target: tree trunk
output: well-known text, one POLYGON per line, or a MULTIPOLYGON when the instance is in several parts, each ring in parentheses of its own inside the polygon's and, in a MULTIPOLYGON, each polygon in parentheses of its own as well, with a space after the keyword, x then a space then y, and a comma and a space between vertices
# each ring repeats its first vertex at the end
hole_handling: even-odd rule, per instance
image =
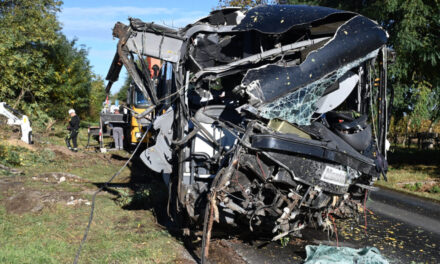
POLYGON ((21 91, 12 108, 14 108, 15 109, 19 104, 25 93, 25 89, 23 88, 22 87, 21 91))
POLYGON ((52 127, 56 122, 56 120, 49 120, 48 125, 47 125, 45 130, 47 134, 49 132, 52 127))
POLYGON ((431 122, 428 129, 428 132, 431 133, 433 132, 433 127, 435 123, 433 123, 435 122, 431 120, 431 122))
POLYGON ((411 119, 409 116, 408 119, 405 132, 405 140, 408 142, 404 142, 404 145, 407 144, 407 147, 410 147, 411 141, 411 139, 409 135, 409 127, 411 123, 411 119))

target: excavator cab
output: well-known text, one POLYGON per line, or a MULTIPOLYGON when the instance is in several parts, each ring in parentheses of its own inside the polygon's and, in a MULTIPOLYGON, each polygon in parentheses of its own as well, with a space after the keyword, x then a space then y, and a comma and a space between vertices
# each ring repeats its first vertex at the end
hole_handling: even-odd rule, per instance
MULTIPOLYGON (((155 113, 150 113, 144 117, 140 118, 137 118, 137 115, 141 114, 151 105, 149 99, 145 97, 138 87, 132 82, 127 92, 127 106, 129 109, 129 116, 128 120, 129 124, 129 131, 124 134, 129 136, 129 140, 131 145, 135 145, 141 140, 143 133, 145 129, 151 122, 151 120, 155 113)), ((151 136, 146 136, 143 141, 143 143, 147 143, 150 137, 151 136)))

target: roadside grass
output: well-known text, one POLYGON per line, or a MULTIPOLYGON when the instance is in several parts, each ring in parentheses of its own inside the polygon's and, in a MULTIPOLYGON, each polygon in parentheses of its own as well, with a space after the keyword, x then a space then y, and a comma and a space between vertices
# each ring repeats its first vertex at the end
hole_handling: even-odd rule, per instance
MULTIPOLYGON (((72 263, 89 218, 90 206, 83 201, 90 202, 93 194, 99 184, 107 181, 126 161, 128 154, 121 151, 113 154, 95 153, 92 149, 84 150, 87 140, 87 129, 81 129, 79 140, 81 150, 77 153, 70 152, 65 148, 63 127, 57 125, 53 130, 45 134, 36 132, 36 145, 29 148, 25 146, 15 146, 7 140, 13 135, 0 129, 0 146, 4 146, 6 155, 13 155, 14 162, 0 161, 4 165, 23 171, 21 176, 0 169, 0 263, 72 263), (12 198, 20 196, 27 197, 28 194, 35 194, 38 201, 28 199, 17 205, 26 207, 26 203, 39 202, 45 206, 35 211, 21 211, 17 208, 11 207, 12 198), (69 178, 64 181, 52 176, 54 172, 75 174, 80 177, 80 182, 69 178), (82 203, 71 205, 67 204, 73 197, 73 201, 83 199, 82 203)), ((140 191, 122 187, 112 188, 99 194, 96 199, 95 214, 88 237, 81 254, 80 263, 170 263, 179 262, 182 258, 182 245, 163 227, 159 225, 153 211, 145 209, 154 207, 150 204, 157 202, 149 190, 153 189, 158 190, 154 183, 146 182, 140 191), (145 205, 134 208, 129 206, 132 203, 145 205)), ((115 181, 122 184, 130 181, 134 168, 126 168, 115 181)))
MULTIPOLYGON (((150 211, 142 212, 134 212, 120 209, 112 200, 105 196, 97 197, 96 215, 89 234, 88 240, 83 249, 80 263, 166 263, 173 262, 178 256, 178 252, 175 239, 171 237, 167 231, 160 228, 154 223, 154 217, 150 211)), ((90 208, 85 206, 68 207, 60 204, 50 208, 46 208, 38 213, 29 213, 18 216, 11 214, 7 214, 3 208, 0 211, 1 222, 0 227, 1 234, 0 239, 0 263, 71 263, 83 234, 88 218, 90 208)))
POLYGON ((425 198, 440 201, 440 150, 422 150, 414 148, 410 148, 394 147, 394 150, 388 154, 388 158, 390 166, 387 176, 388 178, 388 182, 386 182, 382 179, 376 183, 376 185, 425 198))

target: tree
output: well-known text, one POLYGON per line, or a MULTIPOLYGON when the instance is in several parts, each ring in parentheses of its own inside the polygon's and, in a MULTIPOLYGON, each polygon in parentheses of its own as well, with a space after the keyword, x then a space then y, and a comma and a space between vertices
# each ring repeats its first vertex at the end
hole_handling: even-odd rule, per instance
POLYGON ((98 100, 102 100, 102 92, 104 94, 103 81, 92 73, 90 64, 87 58, 88 52, 85 46, 76 46, 76 40, 69 40, 60 31, 61 27, 57 19, 56 14, 60 9, 62 2, 55 0, 13 0, 15 1, 0 1, 0 98, 30 115, 32 119, 41 123, 53 123, 51 119, 64 119, 68 117, 67 112, 68 108, 74 108, 83 119, 89 119, 89 115, 96 117, 98 100))
POLYGON ((58 119, 64 119, 69 108, 74 108, 80 115, 82 119, 85 119, 89 111, 90 100, 89 100, 92 83, 93 74, 87 58, 87 50, 83 47, 76 48, 76 40, 68 41, 64 35, 60 34, 57 43, 49 50, 46 57, 47 61, 51 66, 53 70, 52 78, 48 80, 47 85, 53 87, 50 92, 45 94, 44 98, 39 99, 40 104, 44 104, 46 112, 51 116, 58 119))
POLYGON ((15 1, 0 2, 0 71, 3 75, 0 79, 0 97, 16 106, 27 96, 28 100, 32 100, 40 93, 48 92, 51 88, 45 85, 45 81, 51 78, 53 71, 46 61, 47 50, 56 45, 58 34, 60 27, 56 19, 55 13, 59 10, 60 2, 45 0, 19 0, 15 1))
POLYGON ((91 84, 90 94, 89 96, 90 100, 90 104, 89 108, 88 117, 90 121, 95 121, 99 119, 99 115, 102 107, 102 104, 106 98, 105 87, 104 82, 101 77, 97 76, 94 76, 94 78, 91 84))
POLYGON ((126 102, 127 98, 127 95, 128 89, 132 81, 132 77, 131 76, 127 74, 123 85, 120 89, 116 94, 115 98, 120 101, 122 102, 126 102))

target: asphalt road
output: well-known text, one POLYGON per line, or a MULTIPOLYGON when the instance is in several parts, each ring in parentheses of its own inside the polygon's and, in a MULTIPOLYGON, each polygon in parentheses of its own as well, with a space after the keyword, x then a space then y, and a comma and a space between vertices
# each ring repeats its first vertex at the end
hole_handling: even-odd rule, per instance
MULTIPOLYGON (((354 248, 361 248, 367 246, 373 246, 379 249, 382 255, 386 257, 390 263, 440 263, 440 204, 420 199, 403 194, 386 190, 380 190, 370 195, 367 207, 373 212, 367 214, 367 228, 365 232, 363 215, 359 219, 339 220, 337 224, 339 246, 346 246, 354 248)), ((221 244, 226 245, 234 251, 247 263, 302 263, 306 257, 305 246, 309 244, 315 245, 319 244, 336 245, 335 235, 330 237, 325 233, 319 230, 308 229, 304 233, 303 238, 293 240, 285 247, 281 247, 279 243, 260 241, 245 242, 238 240, 222 240, 221 244)), ((229 263, 221 258, 210 261, 214 263, 229 263)))

